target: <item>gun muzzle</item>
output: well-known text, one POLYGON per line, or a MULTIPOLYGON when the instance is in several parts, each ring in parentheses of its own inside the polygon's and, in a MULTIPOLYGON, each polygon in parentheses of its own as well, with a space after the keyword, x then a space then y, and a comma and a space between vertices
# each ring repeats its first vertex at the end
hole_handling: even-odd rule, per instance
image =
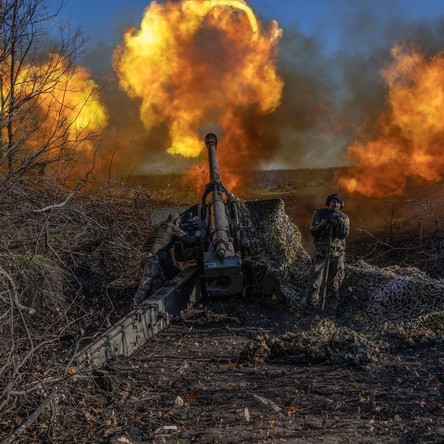
POLYGON ((223 187, 220 180, 218 162, 216 150, 217 150, 217 136, 210 132, 205 138, 205 143, 208 149, 209 159, 209 166, 211 183, 209 185, 211 192, 211 200, 209 203, 209 209, 210 219, 209 223, 213 249, 216 253, 217 257, 221 259, 225 257, 230 246, 229 235, 229 223, 226 211, 226 205, 224 197, 223 187))
POLYGON ((215 134, 210 133, 205 136, 205 143, 208 150, 210 181, 205 190, 202 200, 208 236, 208 251, 204 251, 204 257, 206 284, 206 290, 209 294, 219 295, 236 294, 242 292, 242 276, 240 251, 235 251, 233 232, 237 234, 237 219, 233 196, 227 191, 221 182, 217 156, 217 138, 215 134))
POLYGON ((217 136, 213 133, 208 133, 205 138, 205 143, 207 147, 209 155, 209 166, 210 178, 211 182, 220 182, 220 178, 219 169, 216 151, 217 149, 217 136))

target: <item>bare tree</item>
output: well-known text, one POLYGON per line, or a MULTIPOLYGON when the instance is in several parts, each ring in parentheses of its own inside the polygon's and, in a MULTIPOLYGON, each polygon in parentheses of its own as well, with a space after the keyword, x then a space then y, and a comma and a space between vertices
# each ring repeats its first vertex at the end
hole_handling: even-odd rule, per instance
POLYGON ((90 79, 89 72, 76 64, 85 42, 79 30, 71 30, 68 23, 59 22, 59 8, 51 12, 48 0, 0 0, 0 196, 2 233, 0 237, 0 334, 5 339, 0 348, 0 410, 2 414, 41 396, 40 382, 34 382, 43 380, 43 390, 54 381, 64 380, 66 369, 53 363, 51 381, 37 372, 44 362, 41 357, 59 343, 73 323, 77 332, 85 312, 77 301, 82 295, 82 289, 70 267, 77 268, 75 251, 89 242, 89 234, 97 232, 96 223, 91 231, 80 224, 71 234, 67 233, 65 223, 77 219, 77 215, 65 217, 76 197, 82 214, 82 199, 76 194, 84 183, 71 180, 69 190, 64 186, 77 167, 77 161, 87 159, 81 172, 83 180, 90 173, 106 115, 97 99, 99 87, 90 79), (81 238, 82 242, 68 245, 64 242, 81 238))
POLYGON ((89 143, 98 136, 101 124, 107 117, 99 105, 94 111, 90 103, 96 103, 97 87, 87 80, 88 74, 85 69, 77 67, 75 63, 83 48, 85 42, 80 32, 71 30, 69 24, 57 23, 59 9, 50 12, 47 0, 0 0, 0 173, 4 183, 8 183, 32 170, 38 173, 44 172, 50 164, 56 164, 55 172, 60 173, 60 164, 73 159, 76 152, 82 144, 89 143))

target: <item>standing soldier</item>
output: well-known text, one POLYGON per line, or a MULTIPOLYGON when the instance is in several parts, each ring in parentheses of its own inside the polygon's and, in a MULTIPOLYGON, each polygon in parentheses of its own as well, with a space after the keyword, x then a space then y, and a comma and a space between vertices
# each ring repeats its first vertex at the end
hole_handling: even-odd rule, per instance
POLYGON ((171 273, 175 268, 171 254, 171 248, 177 240, 190 244, 195 243, 199 240, 198 235, 190 236, 185 233, 179 226, 181 216, 177 213, 170 213, 166 221, 162 222, 147 239, 144 244, 142 250, 142 265, 144 269, 142 277, 137 291, 134 298, 134 305, 140 305, 146 297, 147 292, 153 281, 158 276, 163 283, 166 274, 168 278, 171 273))
POLYGON ((309 273, 309 286, 307 296, 307 307, 310 311, 323 313, 331 319, 335 320, 339 297, 339 289, 344 277, 344 268, 346 244, 345 240, 349 234, 349 217, 340 210, 344 207, 344 199, 340 194, 335 193, 328 196, 326 200, 326 208, 317 209, 314 213, 311 225, 311 233, 314 239, 315 253, 309 273))

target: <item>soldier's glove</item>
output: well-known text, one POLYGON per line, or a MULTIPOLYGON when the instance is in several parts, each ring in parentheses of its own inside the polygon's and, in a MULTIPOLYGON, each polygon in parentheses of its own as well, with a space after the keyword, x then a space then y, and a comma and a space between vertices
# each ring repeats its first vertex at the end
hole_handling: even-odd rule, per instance
POLYGON ((322 218, 320 224, 324 226, 328 224, 332 219, 332 215, 334 214, 330 214, 326 215, 326 216, 322 218))
POLYGON ((329 221, 336 219, 339 215, 334 212, 332 212, 328 214, 322 219, 329 221))
POLYGON ((340 218, 335 226, 335 232, 336 236, 342 239, 345 238, 345 221, 341 218, 340 218))
POLYGON ((331 214, 326 215, 324 219, 322 220, 326 220, 329 224, 330 222, 333 226, 337 226, 339 224, 337 223, 343 222, 341 217, 339 214, 335 213, 329 213, 331 214))

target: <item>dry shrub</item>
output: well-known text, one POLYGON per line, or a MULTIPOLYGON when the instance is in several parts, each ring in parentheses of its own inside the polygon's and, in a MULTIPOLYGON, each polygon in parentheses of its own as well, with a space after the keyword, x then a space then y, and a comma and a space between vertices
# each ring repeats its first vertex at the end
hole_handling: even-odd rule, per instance
POLYGON ((0 411, 5 420, 2 424, 19 424, 40 404, 49 391, 63 386, 70 377, 70 362, 76 351, 85 344, 82 339, 87 331, 96 332, 108 319, 114 320, 130 308, 131 288, 137 285, 139 268, 138 248, 150 228, 150 212, 154 205, 146 194, 140 190, 99 188, 87 193, 64 190, 49 179, 27 179, 8 190, 0 190, 0 223, 2 227, 0 234, 0 332, 2 339, 0 346, 0 411), (120 311, 116 308, 116 300, 122 294, 126 295, 120 311))
POLYGON ((60 315, 66 311, 68 304, 65 298, 66 292, 65 287, 67 283, 67 276, 65 271, 58 265, 53 263, 42 255, 37 255, 33 256, 21 256, 17 257, 11 256, 8 263, 5 267, 9 272, 16 285, 21 303, 34 309, 36 313, 36 326, 38 326, 40 320, 48 322, 54 322, 60 315))

